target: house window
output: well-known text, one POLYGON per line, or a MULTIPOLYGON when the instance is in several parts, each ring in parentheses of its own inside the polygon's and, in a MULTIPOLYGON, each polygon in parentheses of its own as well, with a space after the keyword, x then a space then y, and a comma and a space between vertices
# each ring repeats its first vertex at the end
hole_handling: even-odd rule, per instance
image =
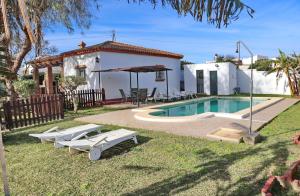
POLYGON ((165 71, 157 71, 156 74, 156 81, 164 81, 165 79, 165 71))
POLYGON ((76 75, 84 78, 85 80, 86 78, 86 65, 76 65, 75 68, 77 73, 76 74, 76 75))
POLYGON ((86 79, 86 69, 84 68, 79 68, 77 71, 77 76, 84 77, 82 78, 86 79))

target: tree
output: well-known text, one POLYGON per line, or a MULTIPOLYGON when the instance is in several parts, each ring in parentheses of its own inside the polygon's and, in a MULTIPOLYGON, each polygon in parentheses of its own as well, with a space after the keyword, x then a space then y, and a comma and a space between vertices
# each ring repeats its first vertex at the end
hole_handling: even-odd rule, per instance
POLYGON ((288 80, 289 87, 290 89, 291 95, 299 95, 299 87, 298 82, 299 78, 297 77, 296 68, 299 68, 300 64, 299 63, 299 58, 297 55, 293 57, 285 54, 283 51, 279 50, 279 57, 274 61, 275 63, 274 65, 270 65, 270 71, 269 69, 268 73, 277 73, 277 77, 280 77, 281 73, 284 73, 286 76, 288 80))
POLYGON ((26 98, 30 97, 35 91, 36 85, 35 81, 31 79, 23 79, 15 81, 14 82, 13 84, 15 89, 21 97, 26 98))
POLYGON ((300 81, 300 55, 298 55, 295 53, 293 54, 291 55, 293 56, 291 56, 293 60, 292 61, 291 69, 293 77, 295 89, 295 94, 299 96, 300 92, 299 79, 300 81))
MULTIPOLYGON (((98 0, 51 0, 9 0, 1 0, 1 24, 1 37, 0 42, 5 46, 13 46, 9 49, 11 52, 9 57, 8 66, 11 72, 17 73, 25 57, 34 46, 37 56, 41 54, 41 47, 43 40, 43 34, 45 29, 53 27, 55 25, 63 25, 69 32, 73 32, 75 24, 82 29, 90 27, 91 9, 96 6, 99 9, 98 0)), ((197 1, 175 0, 128 0, 128 3, 139 3, 149 1, 155 8, 160 1, 162 6, 170 5, 180 15, 185 15, 189 14, 196 20, 201 22, 206 16, 207 22, 215 24, 218 29, 223 25, 226 26, 233 20, 237 20, 241 12, 245 9, 252 18, 254 10, 239 0, 206 0, 197 1)), ((12 82, 15 78, 0 77, 0 80, 5 82, 9 93, 13 98, 14 92, 12 82)))
POLYGON ((197 21, 202 22, 206 18, 207 22, 216 25, 217 28, 220 28, 222 26, 227 26, 233 21, 238 19, 241 12, 245 9, 250 16, 252 17, 254 10, 250 7, 239 0, 128 0, 129 4, 131 2, 137 3, 146 2, 150 2, 155 8, 160 2, 162 6, 170 5, 173 9, 177 11, 178 14, 183 16, 190 15, 197 21))
MULTIPOLYGON (((3 188, 5 196, 9 196, 10 194, 9 186, 8 181, 7 173, 5 156, 5 152, 3 143, 2 132, 2 125, 0 122, 0 157, 1 165, 2 173, 1 171, 2 176, 3 188)), ((13 76, 15 74, 12 74, 10 70, 7 67, 7 47, 5 47, 1 42, 0 49, 0 77, 6 77, 8 78, 13 76)), ((2 83, 0 83, 0 99, 2 95, 2 89, 1 91, 2 85, 2 83)), ((1 1, 1 5, 3 8, 3 4, 1 1)), ((4 39, 4 38, 0 38, 1 39, 5 40, 4 39)))
POLYGON ((273 66, 275 63, 275 61, 270 59, 260 59, 256 61, 252 66, 252 68, 257 70, 260 71, 271 71, 273 66))
POLYGON ((79 101, 78 95, 76 93, 77 88, 82 85, 84 85, 86 84, 86 80, 82 77, 76 76, 66 76, 66 77, 60 80, 60 87, 66 92, 70 92, 73 103, 74 108, 74 112, 77 113, 78 109, 78 105, 79 101))
POLYGON ((238 62, 234 56, 228 55, 220 55, 216 54, 216 60, 215 58, 216 63, 226 62, 230 62, 234 64, 237 64, 238 62))
POLYGON ((1 0, 1 6, 0 25, 1 35, 0 42, 1 46, 5 46, 9 55, 8 57, 7 66, 10 71, 15 74, 14 77, 1 76, 0 80, 5 82, 8 92, 11 97, 14 97, 13 81, 17 79, 17 73, 25 57, 31 50, 34 46, 37 56, 42 54, 43 33, 45 29, 50 28, 54 25, 63 25, 69 32, 73 32, 76 24, 80 29, 89 28, 91 15, 90 12, 91 5, 98 1, 80 0, 67 0, 69 1, 61 0, 26 0, 28 1, 20 0, 1 0))
POLYGON ((184 65, 190 64, 194 64, 195 63, 185 60, 181 60, 180 62, 180 66, 181 70, 184 70, 184 65))

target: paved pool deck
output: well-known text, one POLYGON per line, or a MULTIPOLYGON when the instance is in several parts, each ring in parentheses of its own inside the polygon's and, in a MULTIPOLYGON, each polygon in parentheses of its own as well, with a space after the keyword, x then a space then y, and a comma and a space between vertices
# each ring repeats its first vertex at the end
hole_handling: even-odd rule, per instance
MULTIPOLYGON (((135 113, 132 109, 126 109, 102 114, 83 117, 75 119, 75 120, 88 123, 104 124, 109 125, 115 125, 127 127, 132 128, 136 128, 148 130, 165 132, 169 133, 183 136, 204 137, 208 134, 220 128, 225 128, 241 130, 247 132, 249 125, 249 118, 241 119, 235 119, 219 117, 214 117, 202 119, 198 119, 194 121, 188 122, 151 122, 139 120, 134 117, 135 113)), ((269 122, 279 114, 293 105, 300 101, 299 99, 286 98, 264 109, 253 114, 253 130, 256 131, 269 122)))

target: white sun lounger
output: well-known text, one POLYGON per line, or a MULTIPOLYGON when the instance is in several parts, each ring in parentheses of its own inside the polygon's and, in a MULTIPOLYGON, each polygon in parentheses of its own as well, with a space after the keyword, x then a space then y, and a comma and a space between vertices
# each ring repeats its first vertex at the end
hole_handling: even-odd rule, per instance
POLYGON ((90 137, 86 137, 86 139, 79 139, 83 136, 79 136, 75 138, 70 141, 56 141, 57 145, 68 146, 69 148, 69 152, 72 154, 77 152, 78 151, 82 151, 90 153, 88 155, 90 160, 96 160, 100 159, 101 155, 102 152, 124 141, 129 140, 133 140, 136 145, 137 143, 136 133, 137 132, 124 129, 120 129, 116 130, 103 133, 90 137))
MULTIPOLYGON (((43 143, 47 141, 68 141, 80 135, 82 136, 94 131, 95 131, 103 126, 102 125, 90 124, 85 124, 87 125, 83 125, 70 128, 62 130, 59 130, 58 127, 54 127, 42 133, 38 134, 29 134, 29 136, 36 137, 40 139, 42 143, 43 143)), ((55 145, 56 144, 55 142, 54 145, 55 147, 62 147, 60 146, 55 145)), ((97 131, 100 133, 100 130, 97 131)))

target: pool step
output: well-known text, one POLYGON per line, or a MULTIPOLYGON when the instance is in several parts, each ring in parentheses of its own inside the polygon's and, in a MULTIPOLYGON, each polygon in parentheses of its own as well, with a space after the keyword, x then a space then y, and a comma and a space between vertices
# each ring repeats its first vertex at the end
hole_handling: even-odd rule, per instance
POLYGON ((209 138, 214 139, 212 140, 224 141, 236 143, 240 143, 243 142, 243 137, 245 134, 245 132, 241 130, 226 128, 220 128, 206 135, 209 138))

